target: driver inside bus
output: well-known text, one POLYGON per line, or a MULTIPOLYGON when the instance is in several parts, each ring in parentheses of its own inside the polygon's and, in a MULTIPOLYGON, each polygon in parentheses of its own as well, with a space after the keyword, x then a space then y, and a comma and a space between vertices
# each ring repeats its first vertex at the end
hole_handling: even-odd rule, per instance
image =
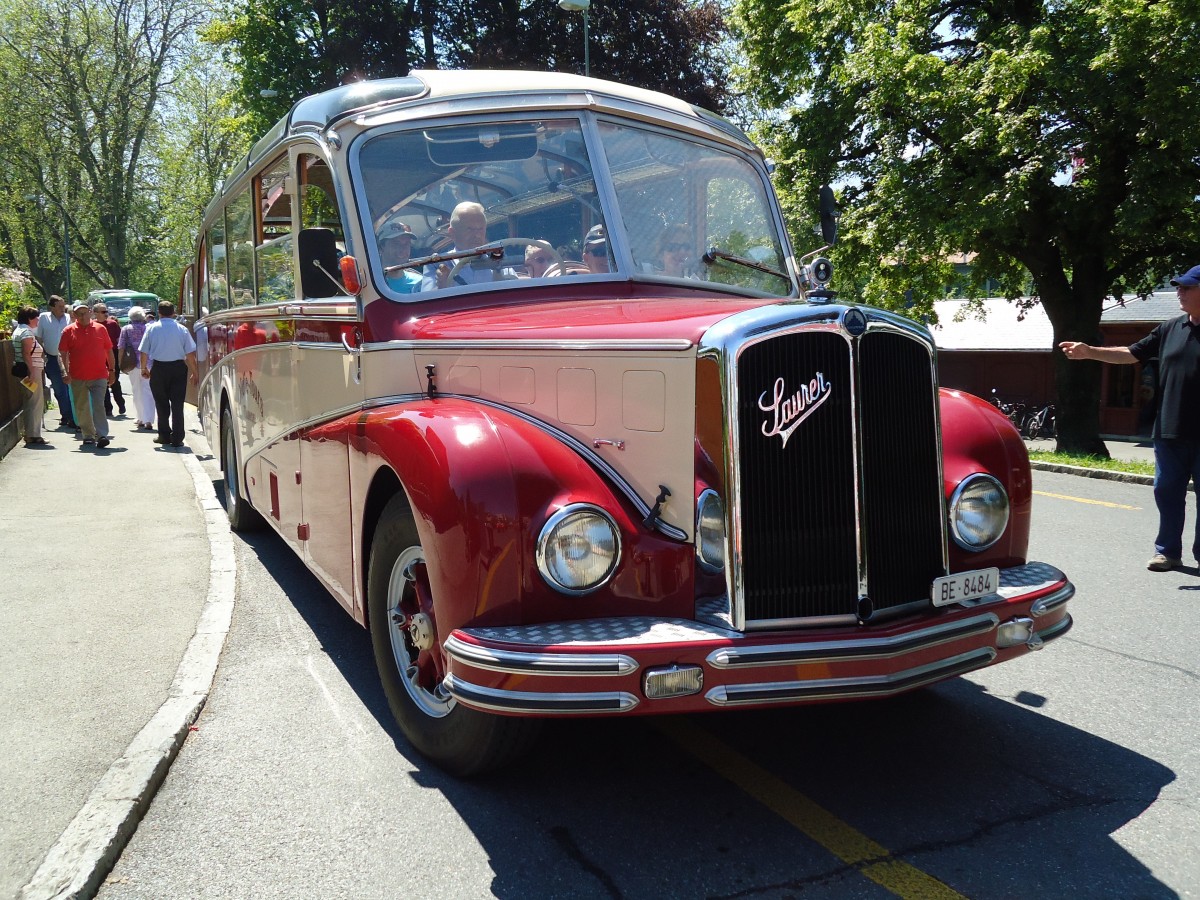
MULTIPOLYGON (((455 260, 448 263, 430 264, 424 268, 421 290, 428 291, 453 286, 486 283, 513 277, 510 270, 504 272, 493 268, 473 267, 470 259, 451 277, 451 273, 459 261, 455 260)), ((458 204, 452 212, 447 232, 453 242, 452 252, 459 252, 479 247, 487 243, 487 220, 484 208, 481 204, 471 201, 465 201, 458 204)))

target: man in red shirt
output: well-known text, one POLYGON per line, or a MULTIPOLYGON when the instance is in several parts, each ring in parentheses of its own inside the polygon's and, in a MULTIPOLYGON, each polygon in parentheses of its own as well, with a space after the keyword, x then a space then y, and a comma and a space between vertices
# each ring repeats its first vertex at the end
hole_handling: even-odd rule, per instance
POLYGON ((73 321, 63 331, 59 346, 60 360, 65 382, 70 386, 76 422, 81 428, 85 444, 94 444, 101 449, 110 443, 108 420, 104 408, 105 393, 117 374, 111 339, 105 327, 92 321, 92 312, 85 303, 79 302, 73 306, 73 321))
MULTIPOLYGON (((121 327, 117 319, 109 315, 105 304, 97 303, 92 306, 94 322, 104 326, 108 332, 115 355, 121 331, 121 327)), ((126 406, 119 376, 112 382, 108 391, 105 396, 105 407, 106 415, 112 416, 114 402, 120 415, 126 415, 126 406)))

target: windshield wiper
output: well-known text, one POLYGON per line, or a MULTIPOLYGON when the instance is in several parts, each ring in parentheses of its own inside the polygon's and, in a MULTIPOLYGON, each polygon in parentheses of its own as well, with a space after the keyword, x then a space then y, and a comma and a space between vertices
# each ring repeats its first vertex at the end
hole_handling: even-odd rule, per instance
POLYGON ((706 264, 713 265, 718 259, 739 265, 769 274, 789 282, 790 278, 786 273, 753 260, 724 252, 715 246, 711 246, 701 257, 706 264))
POLYGON ((489 256, 494 260, 502 260, 505 255, 505 248, 500 245, 485 245, 471 249, 446 253, 436 253, 410 260, 402 264, 384 267, 385 274, 408 268, 421 268, 427 265, 474 257, 489 256))

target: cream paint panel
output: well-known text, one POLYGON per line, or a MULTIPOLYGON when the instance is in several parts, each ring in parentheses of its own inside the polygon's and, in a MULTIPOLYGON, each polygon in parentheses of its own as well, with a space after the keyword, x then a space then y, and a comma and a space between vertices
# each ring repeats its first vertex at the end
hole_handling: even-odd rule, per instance
POLYGON ((296 384, 296 422, 317 422, 359 406, 364 395, 363 386, 354 381, 357 367, 356 358, 339 344, 306 345, 298 344, 294 347, 295 357, 294 377, 296 384))
POLYGON ((500 370, 500 398, 502 402, 526 405, 533 404, 536 398, 536 371, 530 367, 502 366, 500 370))
POLYGON ((427 389, 424 367, 414 367, 414 352, 410 349, 397 347, 363 352, 361 356, 362 368, 362 388, 364 397, 368 400, 385 397, 422 393, 427 389))
POLYGON ((591 368, 559 368, 556 376, 557 402, 557 418, 564 425, 591 426, 596 425, 597 387, 596 382, 597 378, 595 370, 591 368))
MULTIPOLYGON (((435 365, 440 376, 456 367, 478 367, 481 381, 478 397, 511 405, 515 411, 540 418, 592 447, 594 441, 624 441, 624 451, 603 443, 596 451, 628 481, 650 507, 663 484, 673 492, 663 512, 663 520, 692 536, 694 525, 695 353, 599 351, 587 353, 573 350, 481 350, 414 352, 413 373, 424 383, 425 365, 435 365), (591 406, 590 425, 570 424, 559 417, 560 406, 571 399, 585 401, 591 406), (527 370, 533 374, 520 376, 525 404, 514 398, 514 370, 527 370), (564 385, 580 391, 572 396, 564 385)), ((568 417, 583 418, 575 409, 568 409, 568 417)))

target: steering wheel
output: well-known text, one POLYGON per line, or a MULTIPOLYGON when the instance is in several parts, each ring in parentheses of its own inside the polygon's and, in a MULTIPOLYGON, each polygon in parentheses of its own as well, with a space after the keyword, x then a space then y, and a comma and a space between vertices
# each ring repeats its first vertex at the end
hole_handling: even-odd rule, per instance
MULTIPOLYGON (((549 251, 554 258, 550 266, 561 265, 562 261, 561 257, 553 247, 547 241, 519 238, 507 238, 496 241, 488 242, 488 245, 506 247, 523 247, 534 246, 549 251)), ((450 283, 465 266, 473 262, 481 257, 465 257, 457 261, 446 278, 450 283)))
POLYGON ((544 273, 543 277, 552 277, 567 276, 585 274, 592 274, 590 269, 584 262, 568 259, 551 264, 544 273))

